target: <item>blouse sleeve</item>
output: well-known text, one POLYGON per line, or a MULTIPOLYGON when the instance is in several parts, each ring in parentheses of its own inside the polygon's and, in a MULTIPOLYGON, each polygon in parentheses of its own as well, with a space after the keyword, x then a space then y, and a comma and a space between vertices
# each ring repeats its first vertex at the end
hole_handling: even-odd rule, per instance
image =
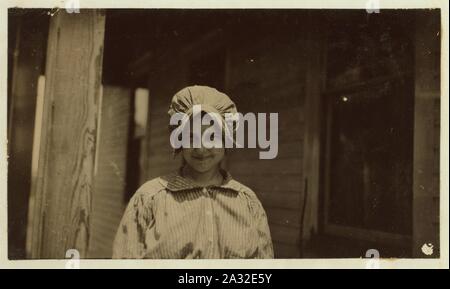
POLYGON ((274 258, 274 254, 272 241, 266 213, 261 203, 254 192, 250 190, 246 190, 251 192, 250 203, 253 215, 255 219, 256 228, 258 235, 258 253, 254 258, 265 259, 270 259, 274 258))
POLYGON ((259 237, 259 246, 258 254, 257 258, 266 259, 270 259, 274 258, 273 246, 270 231, 266 214, 264 209, 261 204, 259 200, 256 201, 257 207, 256 211, 257 223, 257 229, 259 237))
POLYGON ((146 199, 144 194, 138 192, 131 199, 126 209, 121 221, 116 234, 113 246, 113 259, 139 259, 145 257, 145 235, 147 228, 152 225, 154 218, 153 220, 152 206, 150 202, 146 199))

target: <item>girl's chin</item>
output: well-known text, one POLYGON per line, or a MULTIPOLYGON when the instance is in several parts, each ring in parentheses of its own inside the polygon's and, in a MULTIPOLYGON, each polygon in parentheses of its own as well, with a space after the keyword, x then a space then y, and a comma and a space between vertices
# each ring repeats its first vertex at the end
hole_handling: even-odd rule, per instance
POLYGON ((211 170, 214 167, 207 166, 209 167, 203 166, 191 166, 192 169, 198 173, 205 173, 211 170))
POLYGON ((195 163, 195 162, 188 165, 195 171, 199 173, 205 173, 212 170, 216 165, 211 163, 203 163, 205 164, 199 163, 195 163))

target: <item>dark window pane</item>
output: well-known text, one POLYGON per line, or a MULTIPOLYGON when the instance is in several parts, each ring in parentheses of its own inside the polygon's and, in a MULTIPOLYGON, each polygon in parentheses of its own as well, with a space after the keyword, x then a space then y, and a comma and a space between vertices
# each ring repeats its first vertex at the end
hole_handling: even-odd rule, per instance
POLYGON ((345 17, 334 19, 329 36, 327 56, 327 79, 326 83, 328 104, 328 112, 330 119, 328 130, 328 182, 327 223, 344 226, 402 234, 410 234, 412 219, 412 179, 414 84, 412 76, 413 64, 413 48, 411 40, 412 14, 399 11, 385 12, 375 15, 360 12, 346 13, 345 17))
POLYGON ((331 137, 330 192, 329 215, 331 223, 397 233, 410 233, 411 225, 412 155, 412 120, 413 112, 411 82, 394 81, 372 87, 368 90, 336 95, 333 100, 333 112, 331 137))

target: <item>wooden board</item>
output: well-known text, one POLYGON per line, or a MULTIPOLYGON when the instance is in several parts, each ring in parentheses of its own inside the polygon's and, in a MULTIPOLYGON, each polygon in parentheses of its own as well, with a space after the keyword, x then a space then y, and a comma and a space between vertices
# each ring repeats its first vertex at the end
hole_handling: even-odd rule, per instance
POLYGON ((97 156, 97 162, 95 178, 95 185, 93 194, 90 241, 88 258, 111 258, 113 242, 116 233, 126 205, 125 200, 125 190, 127 174, 127 149, 129 132, 131 101, 131 93, 129 89, 120 87, 104 86, 101 101, 101 105, 102 109, 100 115, 99 134, 97 156))
POLYGON ((60 9, 51 19, 47 55, 43 118, 36 198, 36 207, 33 228, 33 239, 32 254, 34 258, 65 258, 67 249, 77 249, 83 258, 86 254, 89 244, 91 205, 96 147, 98 104, 101 83, 105 16, 101 10, 83 10, 78 14, 69 14, 60 9))
POLYGON ((413 182, 413 256, 418 258, 435 257, 439 256, 439 218, 440 214, 439 201, 439 167, 440 128, 438 124, 440 117, 440 69, 439 65, 440 53, 440 21, 435 12, 431 11, 418 17, 416 27, 416 47, 415 60, 416 64, 415 81, 414 149, 413 182), (434 254, 429 256, 422 253, 422 245, 430 243, 434 246, 434 254))

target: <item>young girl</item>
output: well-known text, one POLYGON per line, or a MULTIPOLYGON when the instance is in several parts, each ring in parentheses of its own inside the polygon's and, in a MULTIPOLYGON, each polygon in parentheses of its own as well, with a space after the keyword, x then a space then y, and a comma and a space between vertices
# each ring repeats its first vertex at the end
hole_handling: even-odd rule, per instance
MULTIPOLYGON (((181 168, 172 174, 151 180, 140 187, 132 198, 124 214, 114 241, 113 258, 151 258, 156 259, 211 258, 215 259, 226 258, 273 258, 273 249, 266 214, 259 200, 252 190, 233 179, 230 174, 220 167, 225 155, 225 148, 207 148, 203 147, 198 148, 182 148, 178 151, 182 154, 183 164, 181 168)), ((235 105, 228 96, 212 88, 204 86, 191 86, 180 91, 173 97, 169 112, 171 116, 176 113, 185 113, 192 117, 192 106, 201 105, 203 112, 216 112, 224 119, 225 113, 236 113, 235 105)), ((208 128, 202 124, 201 134, 208 128)), ((192 134, 193 138, 200 137, 192 134)))

